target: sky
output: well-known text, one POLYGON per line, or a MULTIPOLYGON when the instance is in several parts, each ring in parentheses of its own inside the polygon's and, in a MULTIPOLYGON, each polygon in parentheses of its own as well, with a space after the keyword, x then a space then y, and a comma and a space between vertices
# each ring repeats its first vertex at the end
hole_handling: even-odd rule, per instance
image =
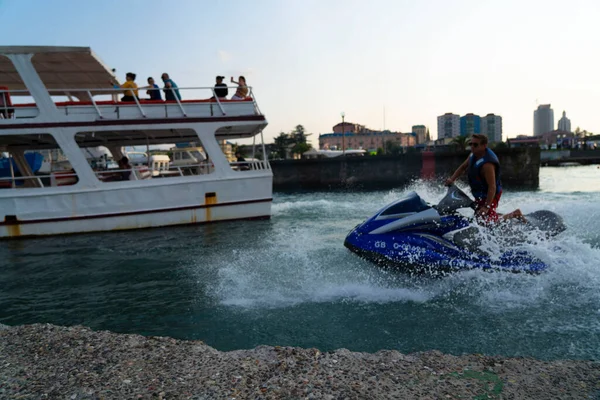
POLYGON ((313 135, 310 140, 317 145, 318 133, 330 133, 344 111, 346 122, 359 123, 373 129, 410 132, 412 125, 426 125, 437 138, 437 117, 447 112, 463 115, 470 112, 483 116, 491 112, 503 117, 504 138, 533 133, 533 112, 538 104, 551 103, 555 116, 555 126, 564 109, 575 127, 600 134, 600 1, 512 0, 254 0, 250 1, 232 0, 0 0, 0 45, 89 46, 123 80, 127 71, 138 73, 137 85, 145 84, 145 78, 167 72, 180 87, 213 86, 216 75, 235 76, 244 75, 269 123, 264 133, 268 140, 301 124, 313 135))

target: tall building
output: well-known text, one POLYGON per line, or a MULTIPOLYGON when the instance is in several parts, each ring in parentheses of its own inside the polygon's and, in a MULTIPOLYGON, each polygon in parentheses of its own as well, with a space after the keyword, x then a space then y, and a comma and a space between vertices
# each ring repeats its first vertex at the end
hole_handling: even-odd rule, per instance
POLYGON ((571 124, 570 120, 566 116, 566 111, 563 111, 562 117, 558 122, 558 130, 560 131, 564 131, 571 132, 571 124))
POLYGON ((550 104, 546 104, 542 105, 539 105, 537 110, 534 111, 534 136, 538 136, 542 135, 547 132, 554 130, 554 116, 553 111, 550 104))
POLYGON ((489 142, 502 142, 502 136, 503 132, 502 125, 502 117, 498 115, 492 113, 487 115, 481 119, 481 133, 487 136, 489 142))
POLYGON ((412 131, 415 135, 416 140, 416 144, 422 144, 426 143, 427 139, 427 128, 423 125, 414 125, 416 126, 412 126, 412 131))
POLYGON ((455 114, 447 113, 441 116, 438 116, 438 139, 452 138, 460 136, 460 116, 455 114))
POLYGON ((474 134, 481 134, 481 117, 472 113, 470 113, 460 118, 460 136, 470 136, 474 134))

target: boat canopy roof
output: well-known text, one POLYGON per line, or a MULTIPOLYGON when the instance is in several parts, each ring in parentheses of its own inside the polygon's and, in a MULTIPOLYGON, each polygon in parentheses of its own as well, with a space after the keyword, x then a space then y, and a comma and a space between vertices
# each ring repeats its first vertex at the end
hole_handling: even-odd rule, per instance
MULTIPOLYGON (((64 95, 86 89, 113 89, 113 82, 118 82, 112 72, 89 47, 23 46, 0 46, 0 87, 5 87, 11 90, 28 90, 12 62, 3 55, 16 54, 33 54, 32 63, 39 76, 47 89, 52 90, 52 95, 64 95), (56 89, 66 89, 62 92, 55 92, 56 89)), ((30 95, 24 92, 15 92, 10 95, 30 95)), ((91 90, 91 94, 102 94, 107 92, 102 92, 91 90)))

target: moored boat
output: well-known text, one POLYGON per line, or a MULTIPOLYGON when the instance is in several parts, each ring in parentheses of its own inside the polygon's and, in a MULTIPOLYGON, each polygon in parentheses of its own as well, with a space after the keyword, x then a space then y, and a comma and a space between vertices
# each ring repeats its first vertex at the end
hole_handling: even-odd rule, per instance
POLYGON ((113 87, 114 75, 88 47, 0 47, 0 93, 7 108, 0 118, 0 151, 9 153, 18 168, 23 185, 16 185, 15 175, 0 180, 9 183, 6 188, 0 190, 0 238, 5 238, 131 229, 243 219, 270 218, 272 195, 272 172, 267 159, 249 163, 251 168, 241 171, 230 164, 220 145, 225 140, 261 137, 267 121, 258 106, 251 88, 249 97, 240 101, 213 99, 213 88, 178 88, 184 98, 186 93, 206 92, 206 99, 162 101, 134 99, 130 102, 117 101, 116 95, 123 91, 113 87), (106 147, 115 161, 124 161, 123 147, 165 145, 180 142, 194 142, 203 148, 208 158, 188 165, 194 173, 161 175, 161 179, 154 179, 147 166, 132 166, 130 162, 121 163, 117 170, 90 163, 86 156, 86 149, 106 147), (27 163, 25 153, 31 151, 51 152, 58 151, 64 156, 61 172, 50 169, 47 175, 36 174, 27 163), (28 103, 13 101, 18 99, 34 100, 28 103))

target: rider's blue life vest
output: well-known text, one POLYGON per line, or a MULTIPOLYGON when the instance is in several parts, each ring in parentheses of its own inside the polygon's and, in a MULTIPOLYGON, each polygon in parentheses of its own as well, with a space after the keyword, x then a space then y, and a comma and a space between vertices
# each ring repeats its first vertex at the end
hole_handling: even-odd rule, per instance
POLYGON ((468 179, 472 194, 477 199, 487 199, 488 185, 481 173, 481 169, 485 163, 492 163, 495 167, 496 191, 496 195, 500 194, 502 191, 500 176, 500 164, 497 156, 493 151, 487 148, 485 154, 482 158, 475 160, 474 154, 471 154, 469 159, 468 174, 468 179))

